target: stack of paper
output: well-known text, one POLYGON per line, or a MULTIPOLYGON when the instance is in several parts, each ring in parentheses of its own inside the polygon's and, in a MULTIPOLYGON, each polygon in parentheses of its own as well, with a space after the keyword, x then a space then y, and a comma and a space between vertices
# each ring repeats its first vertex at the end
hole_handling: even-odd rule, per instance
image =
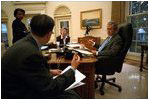
POLYGON ((71 89, 72 89, 85 84, 86 83, 81 82, 86 76, 82 74, 82 73, 77 70, 75 72, 75 82, 69 86, 69 87, 65 89, 65 91, 71 89))
POLYGON ((41 50, 47 49, 49 47, 47 46, 43 46, 42 45, 41 50))
POLYGON ((73 49, 83 54, 90 55, 94 54, 93 53, 85 50, 77 49, 73 49))
MULTIPOLYGON (((86 83, 81 82, 86 76, 80 72, 76 69, 75 74, 75 82, 69 86, 69 87, 65 89, 65 91, 71 89, 72 89, 85 84, 86 83)), ((64 73, 72 67, 70 66, 68 66, 68 67, 64 69, 61 73, 62 75, 64 73)), ((55 76, 55 77, 52 78, 54 79, 59 76, 55 76)))
POLYGON ((66 46, 74 48, 77 47, 81 47, 81 45, 77 43, 78 44, 70 44, 66 45, 66 46))
POLYGON ((49 48, 49 52, 60 52, 60 49, 55 48, 51 48, 50 50, 49 48))

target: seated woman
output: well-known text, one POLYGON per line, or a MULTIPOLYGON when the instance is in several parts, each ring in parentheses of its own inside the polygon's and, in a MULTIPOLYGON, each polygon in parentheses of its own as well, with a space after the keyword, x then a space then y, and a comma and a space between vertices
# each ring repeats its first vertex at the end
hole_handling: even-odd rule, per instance
POLYGON ((68 35, 68 29, 66 28, 61 28, 60 32, 60 36, 59 36, 55 39, 57 40, 55 41, 60 43, 60 47, 62 47, 68 43, 70 42, 70 37, 68 35))

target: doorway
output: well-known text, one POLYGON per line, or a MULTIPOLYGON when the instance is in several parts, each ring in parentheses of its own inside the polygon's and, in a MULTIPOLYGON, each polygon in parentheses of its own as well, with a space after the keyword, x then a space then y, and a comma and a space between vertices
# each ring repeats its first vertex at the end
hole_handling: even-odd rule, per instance
POLYGON ((57 7, 54 13, 55 25, 55 38, 60 35, 60 29, 63 28, 67 28, 68 30, 68 34, 71 38, 71 13, 70 9, 66 6, 62 5, 64 6, 61 6, 57 7))
POLYGON ((70 18, 71 17, 64 17, 60 18, 55 18, 56 22, 55 32, 56 34, 55 33, 56 37, 60 35, 60 29, 63 28, 67 28, 68 30, 68 35, 71 36, 71 29, 70 25, 71 27, 70 23, 71 25, 70 18))

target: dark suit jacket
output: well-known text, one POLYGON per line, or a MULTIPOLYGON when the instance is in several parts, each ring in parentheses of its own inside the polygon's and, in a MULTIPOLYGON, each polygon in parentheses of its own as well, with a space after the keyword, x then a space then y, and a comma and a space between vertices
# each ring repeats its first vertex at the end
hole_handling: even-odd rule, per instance
MULTIPOLYGON (((122 40, 120 36, 118 35, 120 34, 116 34, 113 36, 112 37, 108 44, 99 52, 98 51, 98 56, 116 56, 119 52, 121 48, 123 43, 122 44, 122 40)), ((98 50, 99 46, 99 45, 95 44, 95 46, 98 50)))
POLYGON ((70 85, 75 81, 74 72, 72 69, 68 70, 67 72, 60 76, 55 79, 53 79, 51 74, 49 74, 49 66, 44 58, 39 51, 37 44, 30 34, 28 36, 15 43, 12 47, 9 48, 5 54, 2 59, 1 74, 1 97, 4 98, 53 98, 62 93, 63 93, 64 89, 68 87, 70 85))
POLYGON ((26 33, 27 29, 24 23, 20 22, 22 21, 18 19, 15 19, 12 24, 13 36, 13 41, 12 42, 14 43, 19 40, 26 36, 28 34, 27 31, 26 33))
MULTIPOLYGON (((55 40, 60 42, 60 45, 63 45, 64 43, 62 38, 61 40, 61 36, 59 36, 56 38, 57 39, 55 40)), ((69 41, 70 43, 70 37, 68 35, 66 39, 66 45, 69 41)))

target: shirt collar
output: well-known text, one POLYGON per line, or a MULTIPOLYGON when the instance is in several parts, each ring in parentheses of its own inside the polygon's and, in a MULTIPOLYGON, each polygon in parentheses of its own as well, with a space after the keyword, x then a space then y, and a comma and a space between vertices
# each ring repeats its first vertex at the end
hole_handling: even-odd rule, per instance
POLYGON ((31 35, 36 42, 38 46, 39 50, 41 50, 42 44, 40 44, 36 37, 31 33, 31 35))
POLYGON ((109 39, 113 38, 111 37, 113 36, 109 36, 109 39))

